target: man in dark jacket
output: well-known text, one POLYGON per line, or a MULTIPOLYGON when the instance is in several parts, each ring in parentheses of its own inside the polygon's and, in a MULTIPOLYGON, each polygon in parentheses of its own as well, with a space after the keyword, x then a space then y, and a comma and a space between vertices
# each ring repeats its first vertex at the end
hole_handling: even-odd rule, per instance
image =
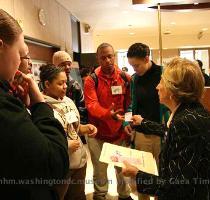
MULTIPOLYGON (((160 122, 160 104, 156 87, 160 81, 161 77, 161 66, 156 65, 153 61, 151 61, 149 57, 150 55, 150 50, 148 46, 144 44, 140 43, 136 43, 131 45, 128 51, 127 55, 130 65, 132 65, 136 73, 132 76, 131 85, 131 95, 132 103, 129 107, 128 111, 132 111, 133 115, 139 114, 146 118, 148 118, 153 121, 160 122)), ((135 148, 142 151, 151 152, 158 163, 158 159, 160 151, 160 137, 153 135, 148 135, 150 136, 145 135, 143 130, 139 127, 133 127, 135 131, 135 148)), ((129 135, 132 131, 132 128, 128 123, 124 123, 125 130, 129 135)), ((143 195, 142 195, 140 199, 143 200, 149 199, 149 196, 143 195)))

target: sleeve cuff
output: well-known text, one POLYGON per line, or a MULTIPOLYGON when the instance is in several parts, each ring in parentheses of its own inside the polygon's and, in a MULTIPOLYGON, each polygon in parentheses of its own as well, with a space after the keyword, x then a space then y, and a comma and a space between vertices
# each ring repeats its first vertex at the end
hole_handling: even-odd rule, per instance
POLYGON ((125 120, 122 125, 124 126, 122 127, 127 127, 125 126, 129 125, 129 122, 125 122, 125 120))

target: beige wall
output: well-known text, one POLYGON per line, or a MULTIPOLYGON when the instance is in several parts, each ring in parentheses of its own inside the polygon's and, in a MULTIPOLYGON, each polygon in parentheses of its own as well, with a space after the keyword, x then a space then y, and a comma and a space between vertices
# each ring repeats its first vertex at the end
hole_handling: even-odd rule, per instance
POLYGON ((72 50, 71 24, 70 21, 70 13, 55 0, 0 0, 0 7, 5 10, 18 20, 21 20, 22 22, 24 33, 27 36, 60 46, 62 50, 63 49, 67 49, 70 53, 72 50), (38 12, 41 8, 45 10, 46 14, 46 26, 42 26, 39 22, 38 16, 38 12))
POLYGON ((93 38, 93 31, 91 28, 88 33, 85 33, 84 28, 84 23, 80 23, 81 37, 81 52, 84 53, 95 53, 93 38))
MULTIPOLYGON (((122 50, 122 49, 126 50, 130 47, 129 46, 136 42, 141 42, 149 45, 149 46, 152 50, 152 57, 154 61, 155 62, 159 64, 160 63, 159 56, 159 52, 158 50, 159 46, 159 42, 158 33, 156 33, 157 35, 152 35, 145 37, 144 37, 139 34, 130 36, 128 35, 124 37, 116 36, 115 31, 113 31, 113 34, 109 33, 106 30, 103 35, 103 32, 99 35, 94 34, 93 38, 94 42, 94 49, 96 50, 97 46, 103 42, 107 42, 113 45, 115 51, 122 50)), ((188 48, 196 48, 209 47, 210 45, 210 34, 204 34, 204 36, 199 40, 196 35, 191 34, 193 35, 164 35, 162 39, 163 43, 163 65, 168 62, 169 62, 169 60, 177 56, 179 56, 179 49, 188 48)))
MULTIPOLYGON (((99 44, 103 42, 107 42, 113 45, 116 51, 122 49, 128 49, 128 47, 132 44, 136 42, 140 42, 148 44, 150 48, 157 49, 159 48, 159 41, 158 32, 156 35, 152 35, 145 37, 140 34, 130 36, 128 35, 124 37, 119 37, 116 33, 115 35, 113 31, 113 34, 105 32, 104 36, 102 31, 102 35, 98 35, 100 36, 94 34, 94 39, 93 37, 94 43, 94 49, 96 49, 99 44)), ((210 34, 205 34, 199 41, 196 36, 197 35, 169 35, 163 36, 163 48, 174 49, 186 47, 203 47, 210 46, 210 34)))

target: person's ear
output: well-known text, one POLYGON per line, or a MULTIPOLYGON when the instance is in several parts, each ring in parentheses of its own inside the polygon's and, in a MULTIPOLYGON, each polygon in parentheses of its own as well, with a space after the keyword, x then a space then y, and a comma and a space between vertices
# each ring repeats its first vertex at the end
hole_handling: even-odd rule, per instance
POLYGON ((45 88, 48 89, 50 87, 50 83, 47 79, 44 83, 45 88))
POLYGON ((150 61, 149 56, 146 56, 145 58, 145 62, 148 63, 149 63, 149 59, 150 61))
POLYGON ((4 44, 2 40, 0 38, 0 54, 3 50, 4 44))

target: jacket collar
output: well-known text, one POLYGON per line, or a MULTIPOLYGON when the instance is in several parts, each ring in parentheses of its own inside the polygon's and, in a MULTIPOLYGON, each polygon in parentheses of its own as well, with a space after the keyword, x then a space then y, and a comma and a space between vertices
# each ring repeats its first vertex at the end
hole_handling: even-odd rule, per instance
POLYGON ((109 77, 107 77, 107 75, 103 73, 103 72, 102 70, 100 65, 95 71, 96 75, 100 77, 102 77, 106 79, 116 79, 119 74, 120 74, 120 70, 118 66, 116 65, 114 65, 114 69, 115 67, 113 74, 109 77))
POLYGON ((201 103, 199 102, 190 102, 186 103, 181 103, 180 105, 175 112, 173 117, 172 121, 177 118, 180 118, 180 115, 184 114, 182 112, 185 110, 190 109, 190 110, 194 108, 201 108, 203 107, 201 103))

